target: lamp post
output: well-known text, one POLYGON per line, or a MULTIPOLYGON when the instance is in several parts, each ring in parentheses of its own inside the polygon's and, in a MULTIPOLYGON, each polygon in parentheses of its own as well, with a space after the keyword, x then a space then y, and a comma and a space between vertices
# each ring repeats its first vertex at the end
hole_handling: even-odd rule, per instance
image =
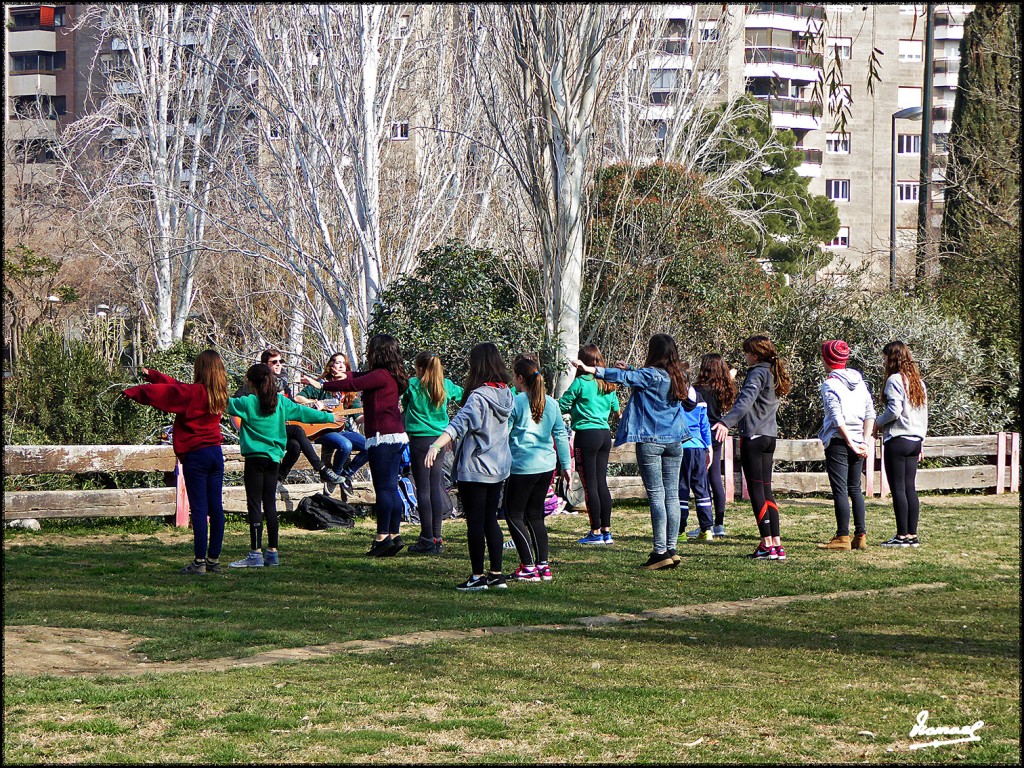
POLYGON ((49 306, 49 318, 52 323, 53 318, 54 308, 55 305, 61 303, 61 298, 57 295, 49 295, 46 300, 49 306))
POLYGON ((923 107, 916 106, 899 110, 891 115, 891 160, 890 207, 890 289, 896 289, 896 155, 896 119, 920 120, 923 114, 923 107))

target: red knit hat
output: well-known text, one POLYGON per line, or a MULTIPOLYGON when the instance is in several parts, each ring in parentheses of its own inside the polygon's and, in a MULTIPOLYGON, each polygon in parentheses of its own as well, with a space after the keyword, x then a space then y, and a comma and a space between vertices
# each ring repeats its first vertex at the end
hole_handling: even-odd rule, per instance
POLYGON ((845 368, 848 359, 850 355, 850 349, 846 342, 841 340, 831 340, 825 342, 822 346, 822 355, 824 362, 832 368, 838 369, 845 368))

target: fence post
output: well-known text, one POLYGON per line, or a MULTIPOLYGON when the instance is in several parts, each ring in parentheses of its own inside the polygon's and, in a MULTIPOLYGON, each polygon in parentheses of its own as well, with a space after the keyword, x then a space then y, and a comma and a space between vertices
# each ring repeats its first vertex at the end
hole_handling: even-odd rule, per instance
POLYGON ((865 472, 865 479, 864 488, 866 497, 871 499, 874 495, 874 471, 875 449, 875 440, 869 436, 865 436, 865 442, 867 449, 867 455, 864 462, 865 472))
POLYGON ((1019 492, 1020 476, 1020 434, 1015 432, 1011 434, 1010 471, 1010 492, 1015 493, 1019 492))
MULTIPOLYGON (((741 498, 748 501, 750 497, 746 478, 742 468, 742 461, 741 463, 740 469, 741 481, 741 498)), ((739 441, 743 438, 737 438, 737 445, 739 445, 739 441)))
POLYGON ((996 479, 995 494, 1003 494, 1006 482, 1006 433, 1001 431, 997 435, 996 468, 996 479))
POLYGON ((884 441, 879 437, 879 454, 880 482, 879 497, 884 498, 888 495, 889 487, 885 469, 884 458, 885 449, 884 448, 884 441))
POLYGON ((725 494, 727 502, 735 500, 734 454, 733 445, 733 441, 731 437, 727 437, 723 444, 723 449, 725 494))
POLYGON ((176 527, 188 527, 190 523, 190 510, 185 483, 184 481, 182 467, 179 461, 176 461, 175 473, 176 481, 176 491, 175 496, 176 500, 175 523, 176 527))

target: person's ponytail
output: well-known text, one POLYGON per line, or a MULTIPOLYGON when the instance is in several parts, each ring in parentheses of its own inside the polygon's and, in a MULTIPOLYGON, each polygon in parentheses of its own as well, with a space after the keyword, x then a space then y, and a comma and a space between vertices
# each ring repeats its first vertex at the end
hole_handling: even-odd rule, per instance
POLYGON ((534 422, 541 423, 546 405, 546 394, 544 378, 535 364, 530 359, 519 359, 514 366, 515 374, 522 377, 526 384, 531 406, 531 414, 534 422))
POLYGON ((439 358, 433 353, 422 351, 416 355, 414 362, 415 369, 420 376, 420 382, 434 408, 439 408, 445 403, 446 393, 444 386, 444 370, 439 358))
POLYGON ((258 399, 260 412, 263 416, 269 416, 275 413, 278 403, 278 398, 276 378, 269 366, 261 363, 252 366, 247 370, 246 377, 258 399))

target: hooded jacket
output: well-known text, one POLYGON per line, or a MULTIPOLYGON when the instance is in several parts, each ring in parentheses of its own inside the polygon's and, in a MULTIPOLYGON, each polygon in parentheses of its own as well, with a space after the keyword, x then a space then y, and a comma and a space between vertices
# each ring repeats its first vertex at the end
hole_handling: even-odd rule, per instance
POLYGON ((858 442, 864 442, 865 438, 863 424, 865 420, 875 418, 876 414, 871 395, 859 371, 849 368, 832 370, 822 384, 820 390, 824 412, 823 425, 817 436, 826 448, 836 435, 840 435, 839 426, 844 426, 852 439, 858 442))
POLYGON ((908 399, 904 380, 898 372, 887 378, 883 391, 886 407, 877 419, 876 424, 883 433, 883 443, 895 437, 923 440, 926 436, 928 423, 927 388, 925 387, 925 403, 921 406, 913 406, 908 399))
POLYGON ((513 406, 513 394, 508 386, 483 384, 472 391, 464 404, 443 431, 459 443, 455 451, 453 472, 457 481, 495 483, 507 479, 510 473, 512 460, 509 445, 509 419, 513 406))
POLYGON ((758 362, 749 368, 735 403, 728 413, 721 417, 721 422, 730 428, 738 426, 740 437, 766 436, 778 437, 778 429, 776 417, 780 402, 775 392, 775 383, 770 364, 766 362, 758 362))

